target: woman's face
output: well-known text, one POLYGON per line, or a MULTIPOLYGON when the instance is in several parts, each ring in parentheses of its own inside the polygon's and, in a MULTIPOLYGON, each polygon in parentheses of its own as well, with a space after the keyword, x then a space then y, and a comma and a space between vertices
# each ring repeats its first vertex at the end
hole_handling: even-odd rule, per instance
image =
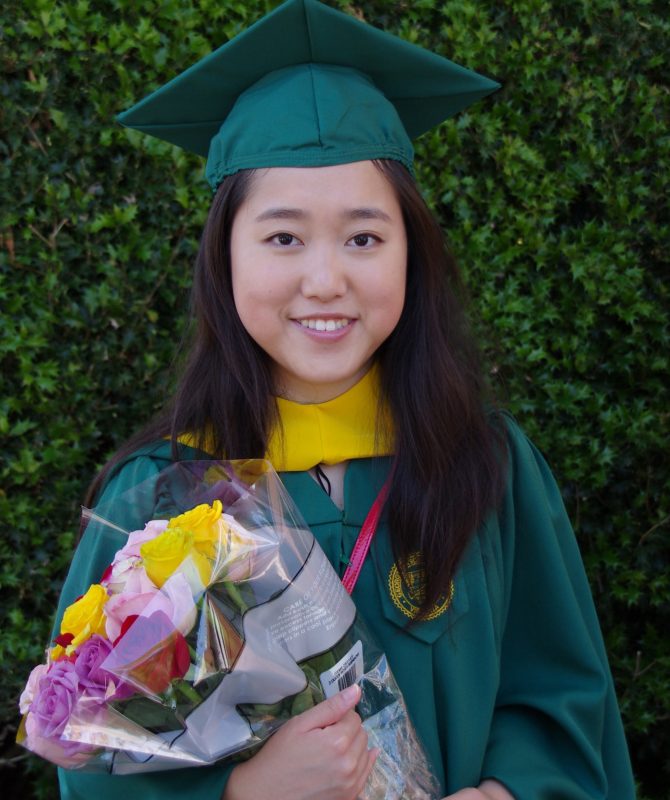
POLYGON ((234 219, 231 240, 232 287, 237 311, 247 332, 274 361, 274 377, 279 395, 298 402, 322 402, 345 392, 365 374, 378 347, 391 334, 401 315, 405 294, 407 243, 402 213, 393 187, 371 161, 316 168, 271 168, 255 174, 247 197, 234 219))

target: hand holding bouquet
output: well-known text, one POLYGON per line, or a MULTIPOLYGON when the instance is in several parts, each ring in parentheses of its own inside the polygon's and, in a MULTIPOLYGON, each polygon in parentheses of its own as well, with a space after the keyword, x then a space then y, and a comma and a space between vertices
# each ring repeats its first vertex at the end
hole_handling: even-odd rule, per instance
MULTIPOLYGON (((364 798, 436 797, 437 789, 385 658, 357 619, 354 605, 268 462, 250 462, 179 462, 116 501, 114 506, 140 515, 150 506, 153 517, 142 529, 129 532, 101 579, 66 609, 46 663, 34 668, 20 702, 23 718, 18 740, 31 750, 65 767, 126 773, 208 764, 226 757, 248 757, 284 722, 357 680, 363 689, 359 709, 373 745, 383 748, 364 798)), ((84 512, 92 535, 108 535, 120 527, 101 509, 84 512)))

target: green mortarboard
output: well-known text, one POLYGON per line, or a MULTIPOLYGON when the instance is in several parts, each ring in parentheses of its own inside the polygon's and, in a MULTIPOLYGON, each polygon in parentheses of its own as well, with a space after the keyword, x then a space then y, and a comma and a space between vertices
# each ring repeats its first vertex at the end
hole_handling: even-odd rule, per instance
POLYGON ((239 169, 280 166, 324 166, 378 158, 394 158, 412 170, 413 150, 410 140, 498 88, 499 84, 431 52, 389 34, 313 0, 290 0, 119 116, 121 123, 207 157, 206 177, 213 188, 239 169))

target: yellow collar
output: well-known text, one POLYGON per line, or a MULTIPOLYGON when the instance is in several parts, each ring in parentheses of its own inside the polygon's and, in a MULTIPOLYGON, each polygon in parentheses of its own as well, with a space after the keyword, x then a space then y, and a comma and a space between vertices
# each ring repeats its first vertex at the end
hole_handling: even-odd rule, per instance
POLYGON ((390 416, 386 409, 382 412, 379 436, 377 436, 377 420, 379 389, 378 370, 374 366, 358 383, 341 395, 324 403, 310 404, 301 404, 281 398, 276 398, 281 425, 275 427, 270 437, 267 456, 277 471, 301 471, 309 469, 320 463, 334 464, 351 459, 391 454, 393 450, 390 416))
MULTIPOLYGON (((341 395, 329 401, 315 404, 302 404, 276 397, 280 423, 272 431, 266 456, 277 471, 305 471, 320 463, 333 464, 352 459, 391 455, 393 451, 392 423, 389 410, 384 406, 381 412, 379 433, 377 437, 377 417, 379 402, 379 377, 377 368, 373 366, 355 385, 341 395)), ((183 444, 195 446, 192 434, 182 434, 177 440, 183 444)))

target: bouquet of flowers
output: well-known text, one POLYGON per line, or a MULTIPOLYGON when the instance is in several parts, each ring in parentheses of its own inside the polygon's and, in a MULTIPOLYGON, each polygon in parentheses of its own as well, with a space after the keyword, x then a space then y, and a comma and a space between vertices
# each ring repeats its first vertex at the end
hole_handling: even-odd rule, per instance
POLYGON ((17 740, 30 750, 66 768, 109 771, 120 774, 209 764, 224 758, 248 758, 284 722, 357 680, 363 693, 358 707, 372 745, 382 748, 363 798, 432 798, 439 792, 385 657, 357 617, 355 607, 268 461, 255 460, 239 462, 178 462, 104 507, 84 511, 87 537, 100 537, 114 555, 100 580, 67 608, 45 663, 33 669, 20 701, 23 718, 17 740), (142 529, 129 530, 128 520, 146 520, 142 529))

